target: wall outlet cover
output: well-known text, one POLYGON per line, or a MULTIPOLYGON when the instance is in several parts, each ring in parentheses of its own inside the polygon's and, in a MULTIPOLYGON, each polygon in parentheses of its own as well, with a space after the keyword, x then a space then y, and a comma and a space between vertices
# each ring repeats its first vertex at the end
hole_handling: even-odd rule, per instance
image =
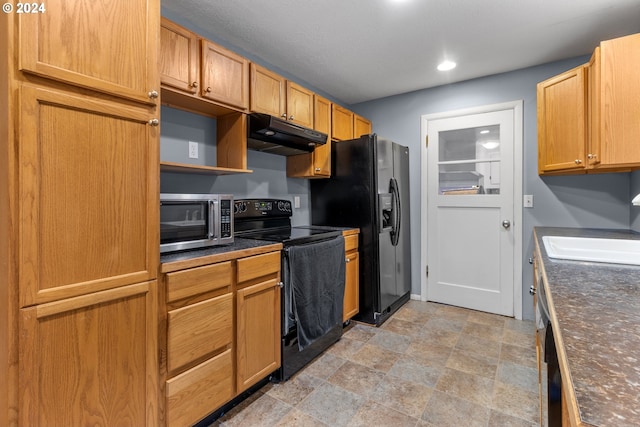
POLYGON ((198 144, 197 142, 189 141, 189 150, 188 154, 189 158, 194 159, 198 159, 198 144))

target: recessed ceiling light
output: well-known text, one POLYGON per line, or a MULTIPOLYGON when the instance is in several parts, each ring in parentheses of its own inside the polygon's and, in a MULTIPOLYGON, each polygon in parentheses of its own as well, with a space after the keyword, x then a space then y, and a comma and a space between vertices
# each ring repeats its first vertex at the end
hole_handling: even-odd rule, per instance
POLYGON ((447 60, 445 60, 437 66, 437 69, 440 71, 447 71, 452 69, 456 67, 457 64, 454 62, 447 60))

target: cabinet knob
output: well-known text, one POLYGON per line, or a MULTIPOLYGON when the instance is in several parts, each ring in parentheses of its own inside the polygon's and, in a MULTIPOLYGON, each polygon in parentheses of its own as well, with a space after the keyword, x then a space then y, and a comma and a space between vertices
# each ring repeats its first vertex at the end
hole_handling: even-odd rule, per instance
POLYGON ((315 168, 315 172, 319 172, 322 170, 319 168, 315 168))
POLYGON ((279 281, 276 285, 280 287, 281 288, 285 287, 284 286, 284 283, 280 281, 280 283, 279 281))
POLYGON ((159 125, 159 120, 157 118, 153 118, 148 121, 148 123, 150 126, 154 126, 154 127, 159 125))
POLYGON ((195 88, 199 87, 198 86, 198 83, 199 82, 195 81, 191 83, 191 86, 195 88))
POLYGON ((206 90, 207 93, 210 93, 212 91, 211 87, 207 87, 206 90))
POLYGON ((292 114, 290 117, 289 115, 289 120, 294 120, 294 116, 292 114))
POLYGON ((148 97, 151 99, 157 99, 159 95, 157 91, 156 90, 152 90, 148 92, 148 97))
POLYGON ((536 294, 536 290, 534 286, 535 285, 531 285, 529 291, 530 295, 534 295, 536 294))
POLYGON ((587 158, 590 159, 590 160, 598 158, 597 157, 597 155, 595 154, 591 154, 591 153, 587 155, 587 158))
POLYGON ((286 113, 282 113, 281 116, 283 118, 286 120, 287 117, 286 113))
POLYGON ((582 160, 578 159, 577 159, 573 162, 578 165, 582 163, 582 160))
POLYGON ((345 258, 345 263, 349 263, 350 261, 350 259, 349 258, 345 258))

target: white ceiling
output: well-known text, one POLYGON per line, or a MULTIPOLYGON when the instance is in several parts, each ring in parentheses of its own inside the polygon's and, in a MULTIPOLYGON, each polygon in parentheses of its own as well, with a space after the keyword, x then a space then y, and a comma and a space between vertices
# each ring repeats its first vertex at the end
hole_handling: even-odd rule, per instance
POLYGON ((590 53, 600 41, 640 31, 640 0, 162 0, 162 6, 215 37, 289 73, 316 89, 347 104, 351 104, 416 90, 532 66, 590 53), (437 64, 446 58, 459 63, 454 70, 442 73, 436 70, 437 64))

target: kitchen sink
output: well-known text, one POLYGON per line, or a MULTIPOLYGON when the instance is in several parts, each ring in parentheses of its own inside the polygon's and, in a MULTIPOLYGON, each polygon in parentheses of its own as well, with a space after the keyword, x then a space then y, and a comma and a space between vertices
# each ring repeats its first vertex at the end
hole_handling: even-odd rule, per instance
POLYGON ((615 239, 597 238, 574 237, 558 236, 543 236, 542 239, 547 253, 550 258, 584 261, 608 263, 640 265, 640 240, 615 239))

